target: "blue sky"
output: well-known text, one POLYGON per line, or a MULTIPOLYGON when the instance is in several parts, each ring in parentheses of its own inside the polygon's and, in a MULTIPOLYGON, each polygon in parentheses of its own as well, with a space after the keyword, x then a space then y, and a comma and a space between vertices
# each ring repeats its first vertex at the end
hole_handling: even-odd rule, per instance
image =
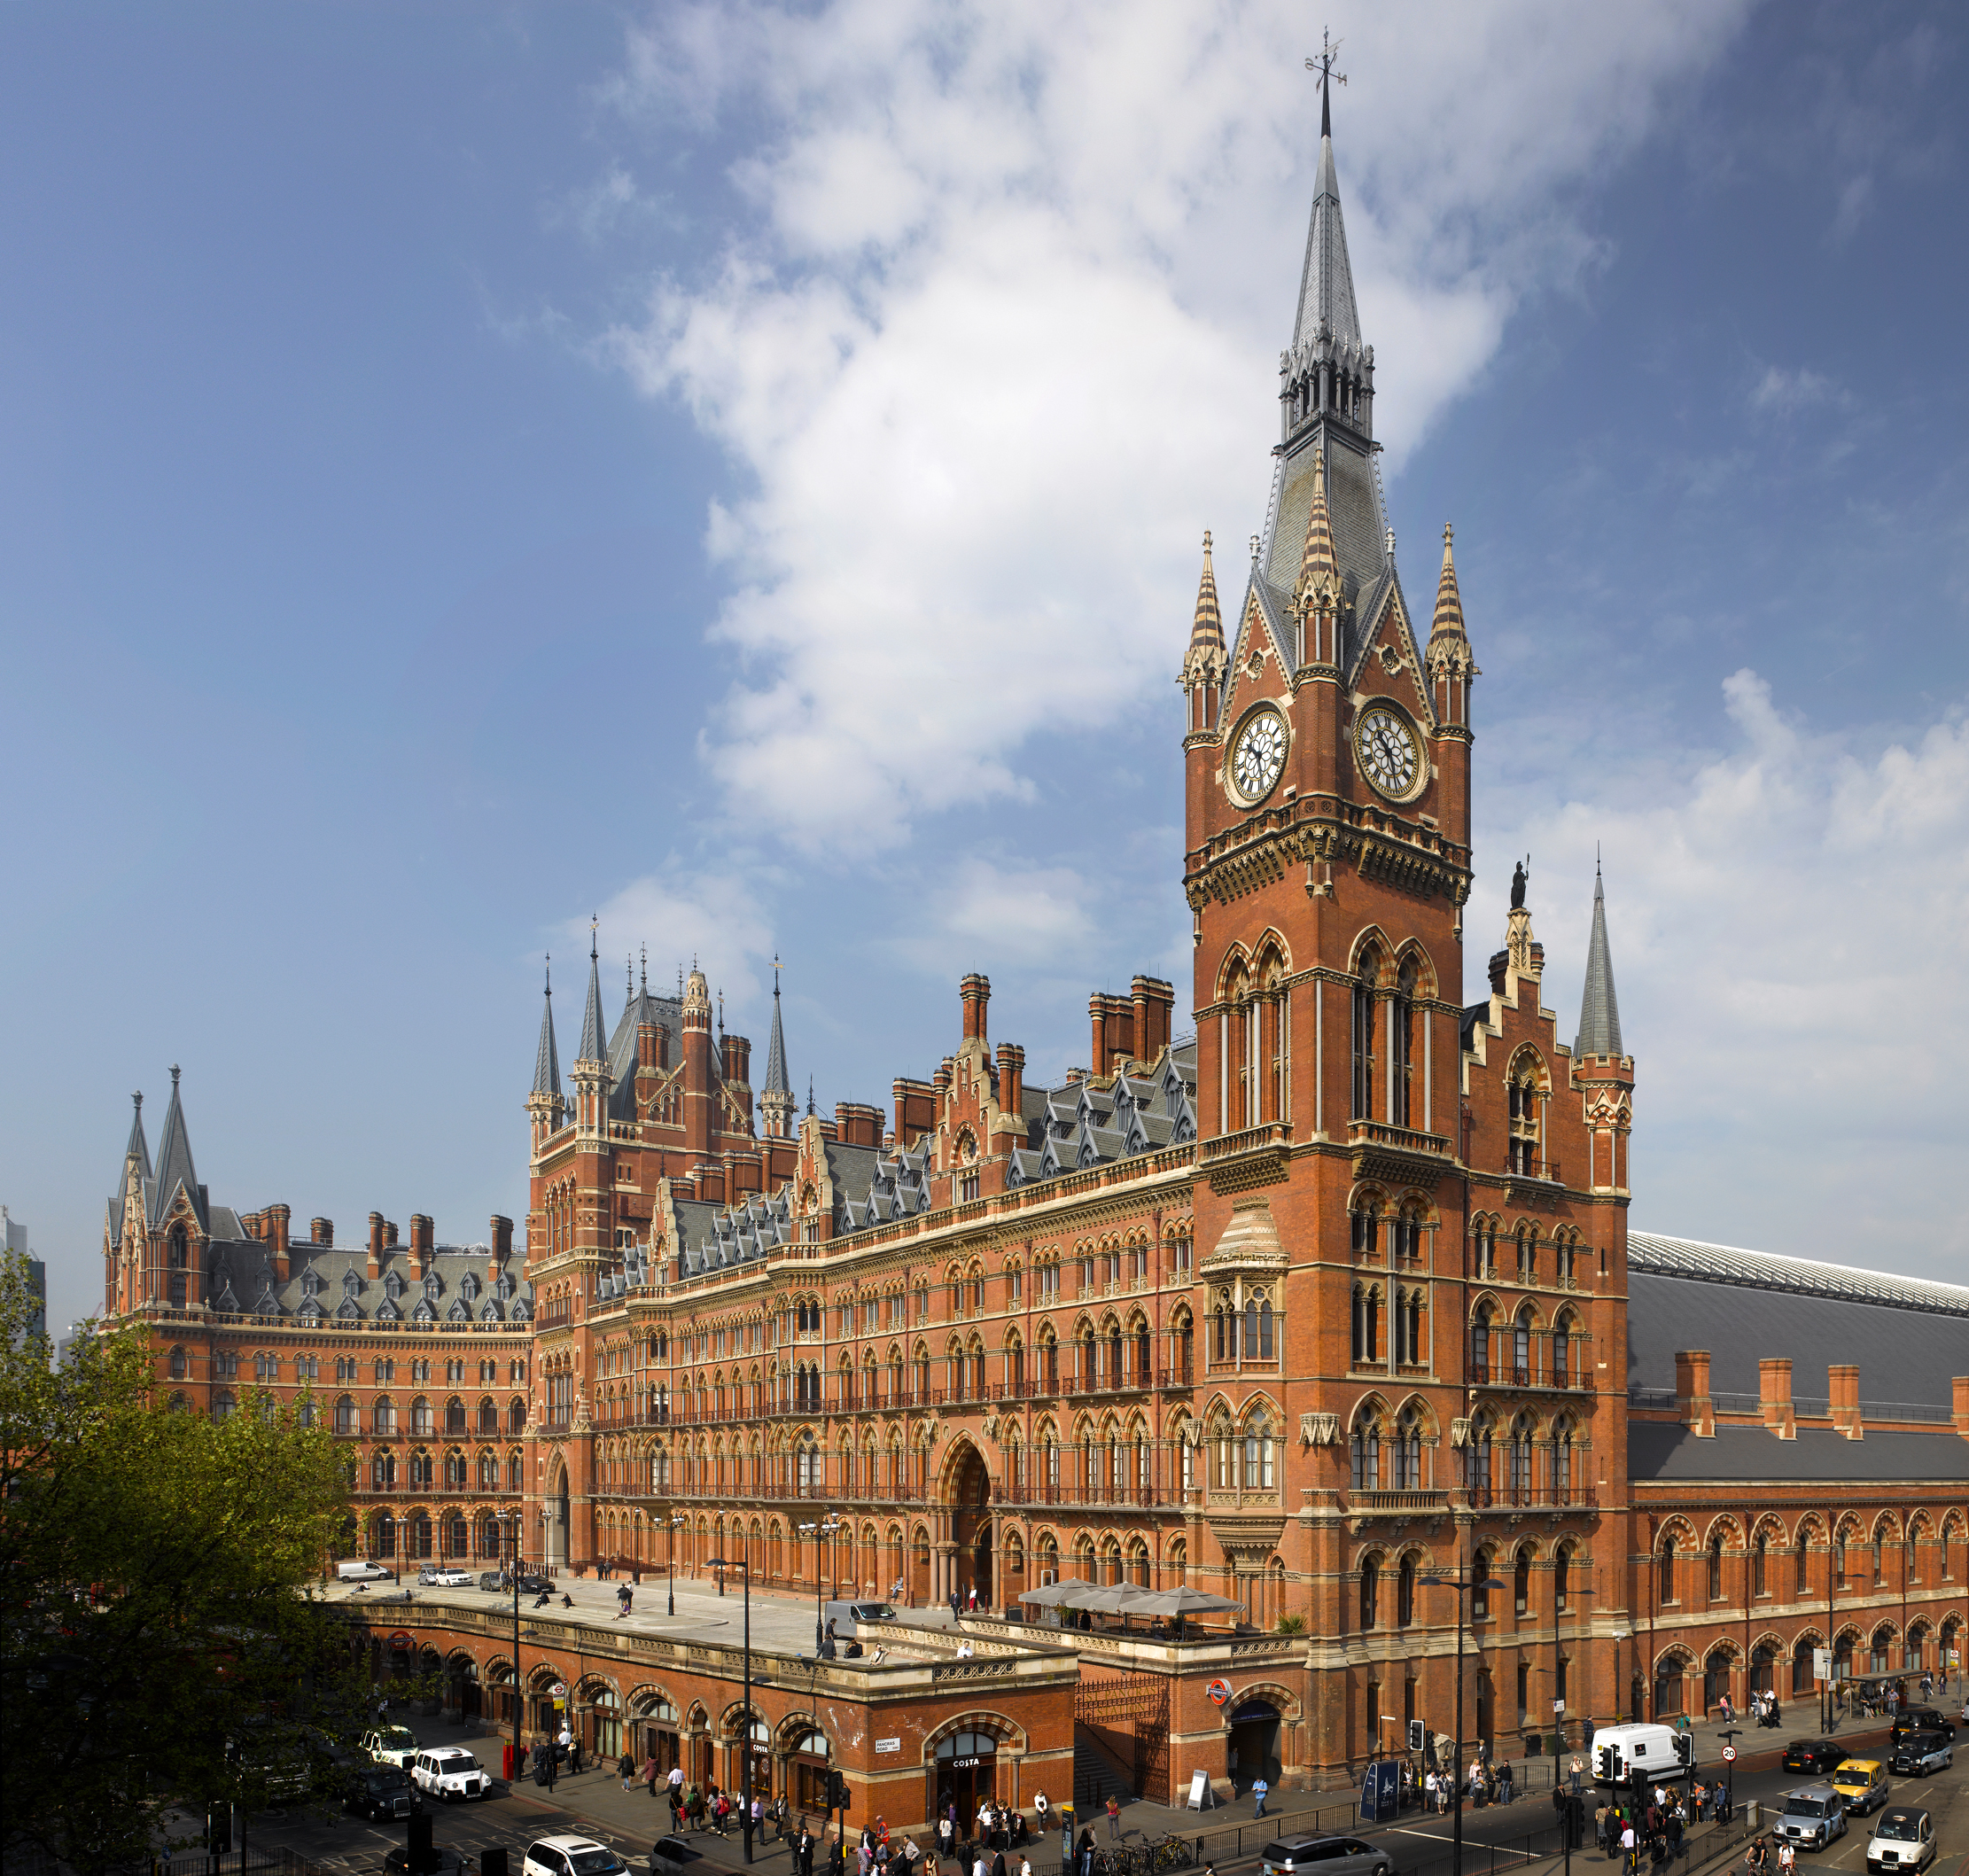
MULTIPOLYGON (((447 1239, 525 1209, 525 1117, 544 950, 556 953, 567 1056, 594 910, 613 1001, 633 948, 663 983, 695 953, 761 1046, 774 951, 784 956, 790 1053, 825 1108, 930 1070, 956 1036, 956 977, 992 975, 994 1028, 1050 1074, 1084 1058, 1086 994, 1147 968, 1187 983, 1176 690, 1204 527, 1229 544, 1258 527, 1313 167, 1312 22, 1288 8, 837 4, 806 7, 15 8, 0 39, 0 720, 5 741, 0 1195, 49 1258, 58 1321, 98 1298, 100 1215, 139 1086, 159 1118, 175 1061, 214 1197, 337 1219, 431 1211, 447 1239)), ((1465 993, 1475 996, 1514 854, 1529 850, 1551 1001, 1570 1036, 1599 843, 1628 1044, 1638 1056, 1637 1226, 1936 1276, 1962 1269, 1949 1070, 1969 1041, 1969 660, 1962 19, 1949 7, 1522 4, 1342 11, 1338 166, 1406 589, 1424 607, 1449 519, 1476 656, 1478 867, 1465 993)))

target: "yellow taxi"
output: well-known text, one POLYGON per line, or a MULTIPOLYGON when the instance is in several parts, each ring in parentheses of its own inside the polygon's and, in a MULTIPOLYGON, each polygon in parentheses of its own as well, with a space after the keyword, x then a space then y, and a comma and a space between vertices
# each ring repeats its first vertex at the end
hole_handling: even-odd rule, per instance
POLYGON ((1886 1765, 1881 1761, 1857 1758, 1846 1760, 1833 1772, 1830 1782, 1844 1800, 1849 1814, 1864 1815, 1886 1802, 1892 1789, 1886 1765))

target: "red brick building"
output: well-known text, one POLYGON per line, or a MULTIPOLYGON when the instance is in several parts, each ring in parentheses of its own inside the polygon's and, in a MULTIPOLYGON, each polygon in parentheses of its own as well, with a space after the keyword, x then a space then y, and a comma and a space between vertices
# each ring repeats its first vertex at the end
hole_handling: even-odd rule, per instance
MULTIPOLYGON (((995 1609, 1062 1575, 1221 1591, 1244 1606, 1248 1631, 1210 1642, 1084 1641, 1082 1719, 1113 1740, 1170 1740, 1132 1767, 1152 1789, 1189 1771, 1292 1778, 1358 1763, 1405 1718, 1453 1727, 1458 1595, 1420 1579, 1464 1569, 1503 1587, 1471 1592, 1463 1735, 1508 1744, 1619 1715, 1672 1712, 1769 1684, 1789 1694, 1815 1642, 1882 1671, 1934 1666, 1964 1620, 1969 1291, 1628 1234, 1634 1063, 1622 1045, 1605 907, 1597 891, 1580 1026, 1568 1045, 1540 997, 1545 959, 1522 879, 1479 996, 1465 1000, 1475 662, 1447 532, 1425 633, 1405 593, 1374 467, 1374 358, 1355 309, 1330 137, 1324 134, 1301 297, 1280 374, 1281 428, 1258 547, 1226 637, 1209 544, 1180 677, 1194 963, 1187 1016, 1156 977, 1091 999, 1087 1063, 1053 1087, 1028 1085, 1020 1046, 989 1039, 990 983, 965 977, 951 1049, 894 1080, 892 1105, 795 1117, 778 1004, 756 1118, 746 1040, 714 1033, 710 986, 695 969, 673 1000, 631 985, 611 1026, 595 955, 568 1098, 549 1000, 535 1059, 524 1269, 495 1218, 491 1246, 452 1253, 373 1218, 366 1258, 311 1234, 299 1296, 284 1207, 236 1218, 132 1149, 106 1236, 112 1312, 144 1312, 206 1390, 204 1363, 287 1350, 394 1345, 412 1362, 503 1366, 512 1387, 453 1385, 442 1410, 494 1418, 500 1438, 442 1445, 467 1471, 455 1501, 468 1542, 523 1482, 527 1553, 561 1568, 744 1554, 762 1584, 940 1600, 974 1589, 995 1609), (1699 1343, 1765 1364, 1760 1386, 1712 1389, 1699 1343), (437 1273, 426 1320, 384 1319, 391 1276, 422 1296, 437 1273), (1789 1398, 1786 1362, 1830 1371, 1823 1399, 1789 1398), (1862 1401, 1854 1366, 1895 1376, 1895 1402, 1862 1401)), ((349 1388, 363 1449, 367 1544, 424 1545, 437 1496, 404 1492, 397 1397, 349 1388)))

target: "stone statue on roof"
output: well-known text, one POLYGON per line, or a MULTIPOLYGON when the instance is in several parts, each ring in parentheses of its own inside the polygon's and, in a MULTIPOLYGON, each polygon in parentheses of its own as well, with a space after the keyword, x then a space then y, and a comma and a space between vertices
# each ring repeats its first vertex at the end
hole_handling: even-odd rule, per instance
POLYGON ((1524 908, 1527 878, 1525 865, 1521 861, 1515 865, 1511 889, 1511 909, 1516 910, 1524 908))

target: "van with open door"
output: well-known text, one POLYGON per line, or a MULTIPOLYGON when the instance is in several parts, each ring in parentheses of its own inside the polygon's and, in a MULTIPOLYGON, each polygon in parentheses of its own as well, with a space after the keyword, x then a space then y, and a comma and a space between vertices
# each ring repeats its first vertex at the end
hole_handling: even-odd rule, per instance
POLYGON ((1598 1783, 1625 1783, 1636 1771, 1657 1778, 1678 1778, 1693 1766, 1692 1735, 1662 1724, 1636 1724, 1597 1730, 1592 1737, 1593 1775, 1598 1783))

